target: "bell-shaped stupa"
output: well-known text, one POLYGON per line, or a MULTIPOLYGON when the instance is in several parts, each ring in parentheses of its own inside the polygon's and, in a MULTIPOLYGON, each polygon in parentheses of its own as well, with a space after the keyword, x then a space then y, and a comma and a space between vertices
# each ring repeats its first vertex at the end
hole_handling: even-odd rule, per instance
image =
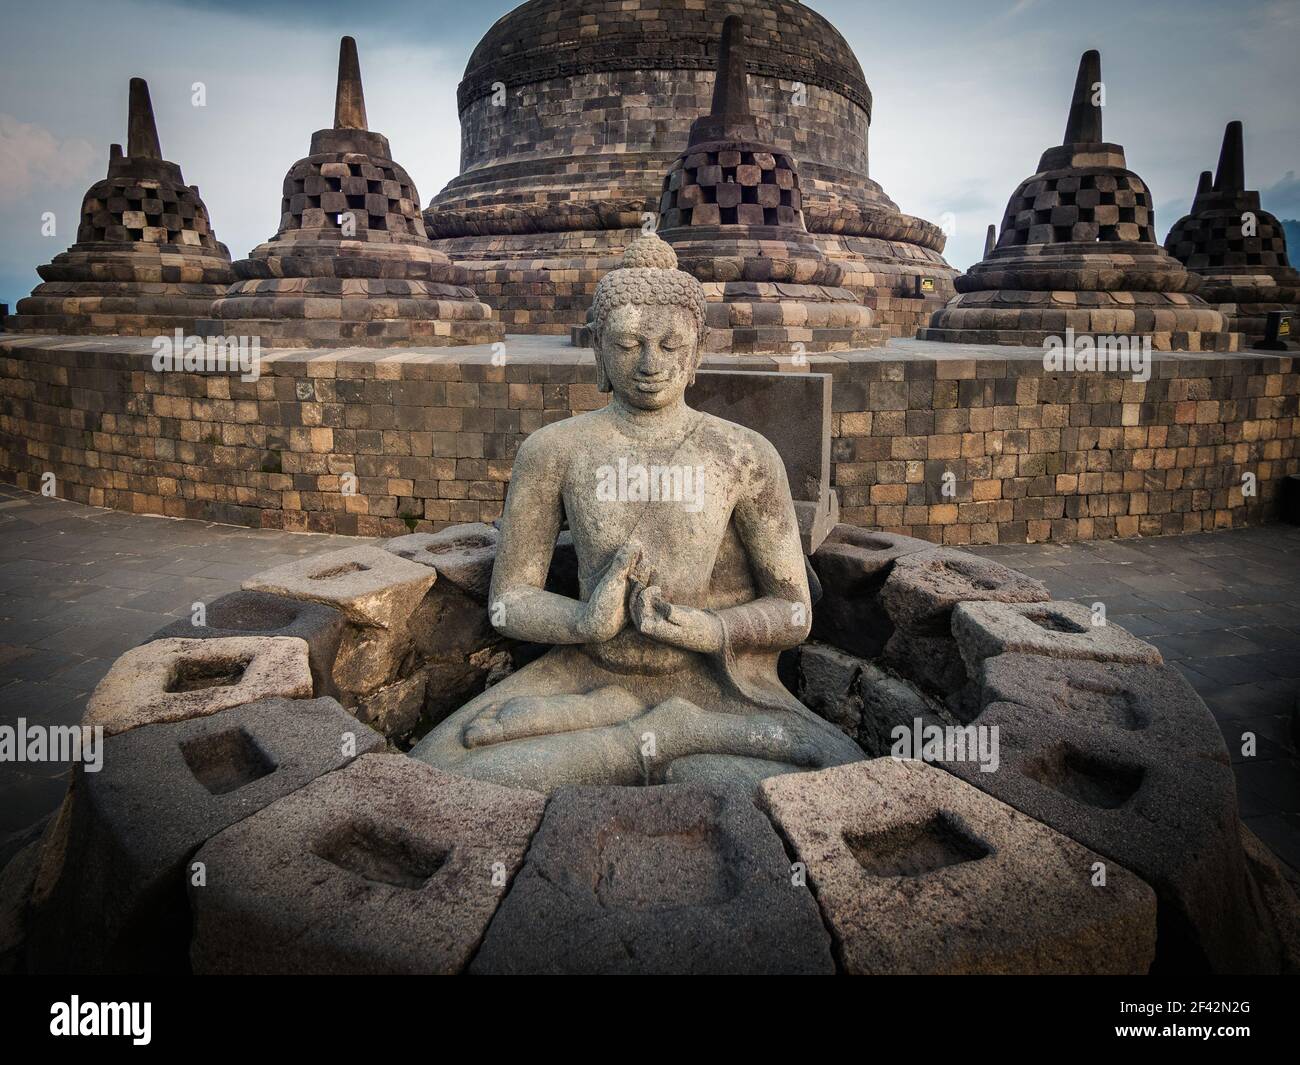
POLYGON ((320 347, 471 344, 500 340, 504 332, 487 304, 480 302, 450 258, 432 246, 425 233, 418 193, 406 171, 393 161, 387 137, 368 128, 355 40, 345 36, 341 41, 334 126, 313 133, 309 156, 294 164, 285 178, 279 232, 234 266, 237 281, 212 306, 211 318, 199 325, 202 334, 259 335, 265 345, 275 347, 320 347))
POLYGON ((89 188, 82 205, 76 243, 36 271, 43 280, 5 322, 6 331, 52 334, 157 335, 180 329, 190 332, 233 278, 229 252, 215 237, 197 186, 186 186, 179 164, 163 160, 147 84, 142 78, 130 80, 127 152, 115 143, 111 148, 107 177, 89 188))
POLYGON ((933 315, 921 338, 940 341, 1038 346, 1071 328, 1076 336, 1149 336, 1155 350, 1210 351, 1235 350, 1239 340, 1220 315, 1195 293, 1201 280, 1157 244, 1151 194, 1142 179, 1127 168, 1123 147, 1103 141, 1100 54, 1089 50, 1081 59, 1063 145, 1045 150, 1034 175, 1022 183, 1009 200, 995 249, 956 281, 958 295, 933 315))
POLYGON ((1203 279, 1198 294, 1224 314, 1233 330, 1242 334, 1244 344, 1263 340, 1269 311, 1300 313, 1300 275, 1289 263, 1283 226, 1275 216, 1262 210, 1258 191, 1245 189, 1243 129, 1241 121, 1232 121, 1225 129, 1217 173, 1212 179, 1208 171, 1202 173, 1191 212, 1175 223, 1165 240, 1166 250, 1203 279))
POLYGON ((703 282, 708 301, 708 350, 718 352, 822 352, 883 344, 886 333, 872 327, 872 312, 842 285, 844 268, 827 257, 808 231, 804 221, 799 174, 794 158, 773 145, 770 129, 749 107, 744 35, 741 17, 733 15, 724 20, 711 111, 693 122, 686 148, 671 165, 664 181, 659 207, 659 235, 675 249, 681 268, 703 282))

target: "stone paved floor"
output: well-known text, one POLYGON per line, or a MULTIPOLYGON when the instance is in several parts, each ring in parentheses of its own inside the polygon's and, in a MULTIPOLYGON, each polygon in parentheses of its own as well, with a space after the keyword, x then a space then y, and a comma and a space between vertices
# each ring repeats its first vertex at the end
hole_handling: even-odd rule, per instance
MULTIPOLYGON (((1234 754, 1243 819, 1294 869, 1300 869, 1300 761, 1291 732, 1291 714, 1300 691, 1300 529, 1281 526, 1191 536, 1064 545, 1012 545, 974 549, 1042 579, 1058 598, 1105 603, 1109 617, 1153 643, 1186 675, 1213 711, 1234 754), (1245 759, 1240 752, 1243 731, 1258 736, 1256 756, 1245 759)), ((43 498, 0 485, 0 723, 12 723, 20 716, 34 723, 77 723, 88 695, 115 657, 202 601, 235 589, 246 576, 278 563, 351 543, 350 538, 273 532, 118 513, 43 498)), ((0 767, 0 840, 55 808, 67 782, 57 768, 2 763, 0 767)))

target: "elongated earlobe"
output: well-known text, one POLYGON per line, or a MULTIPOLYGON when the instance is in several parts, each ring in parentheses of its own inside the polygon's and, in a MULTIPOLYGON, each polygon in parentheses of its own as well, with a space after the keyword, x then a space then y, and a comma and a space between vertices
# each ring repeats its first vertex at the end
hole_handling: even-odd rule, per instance
POLYGON ((594 347, 596 370, 596 384, 599 392, 608 393, 612 391, 612 387, 604 367, 599 341, 597 340, 594 347))

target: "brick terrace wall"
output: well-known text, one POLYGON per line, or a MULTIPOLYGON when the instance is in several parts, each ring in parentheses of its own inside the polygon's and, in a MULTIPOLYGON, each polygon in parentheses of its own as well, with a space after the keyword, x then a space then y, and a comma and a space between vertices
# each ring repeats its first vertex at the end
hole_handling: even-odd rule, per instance
MULTIPOLYGON (((546 423, 601 406, 591 355, 553 342, 548 352, 512 354, 501 367, 482 349, 274 353, 263 358, 261 379, 247 383, 232 375, 154 372, 148 340, 0 336, 0 479, 35 491, 52 471, 59 497, 125 510, 281 529, 384 535, 499 517, 517 446, 528 433, 546 423), (355 495, 343 492, 348 473, 355 477, 355 495)), ((883 351, 808 358, 809 369, 833 374, 833 471, 844 520, 951 544, 1064 540, 1149 535, 1242 526, 1276 518, 1279 479, 1300 469, 1300 375, 1293 359, 1253 354, 1213 358, 1159 357, 1149 383, 1124 376, 1044 372, 1038 354, 1001 348, 976 359, 955 346, 898 342, 883 351), (1242 474, 1255 473, 1259 492, 1244 497, 1242 474), (954 475, 955 496, 943 495, 944 473, 954 475)), ((771 358, 707 359, 716 368, 791 369, 771 358)), ((515 338, 508 350, 531 347, 515 338)))

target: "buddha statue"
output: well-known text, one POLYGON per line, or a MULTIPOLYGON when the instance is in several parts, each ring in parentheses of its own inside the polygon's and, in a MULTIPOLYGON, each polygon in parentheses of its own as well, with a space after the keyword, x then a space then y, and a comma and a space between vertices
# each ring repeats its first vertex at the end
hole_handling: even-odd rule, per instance
POLYGON ((705 297, 699 281, 679 269, 672 248, 654 234, 639 236, 596 288, 590 317, 599 388, 613 395, 606 407, 540 428, 524 441, 514 462, 489 595, 490 620, 507 637, 551 646, 546 653, 461 707, 418 743, 411 755, 444 770, 546 793, 567 784, 643 785, 692 780, 749 785, 773 774, 830 767, 865 757, 854 743, 795 699, 777 679, 777 655, 807 638, 811 621, 810 594, 794 508, 783 463, 768 440, 748 428, 693 410, 683 398, 698 366, 705 329, 705 297), (578 562, 579 600, 544 589, 556 537, 567 520, 578 562))

